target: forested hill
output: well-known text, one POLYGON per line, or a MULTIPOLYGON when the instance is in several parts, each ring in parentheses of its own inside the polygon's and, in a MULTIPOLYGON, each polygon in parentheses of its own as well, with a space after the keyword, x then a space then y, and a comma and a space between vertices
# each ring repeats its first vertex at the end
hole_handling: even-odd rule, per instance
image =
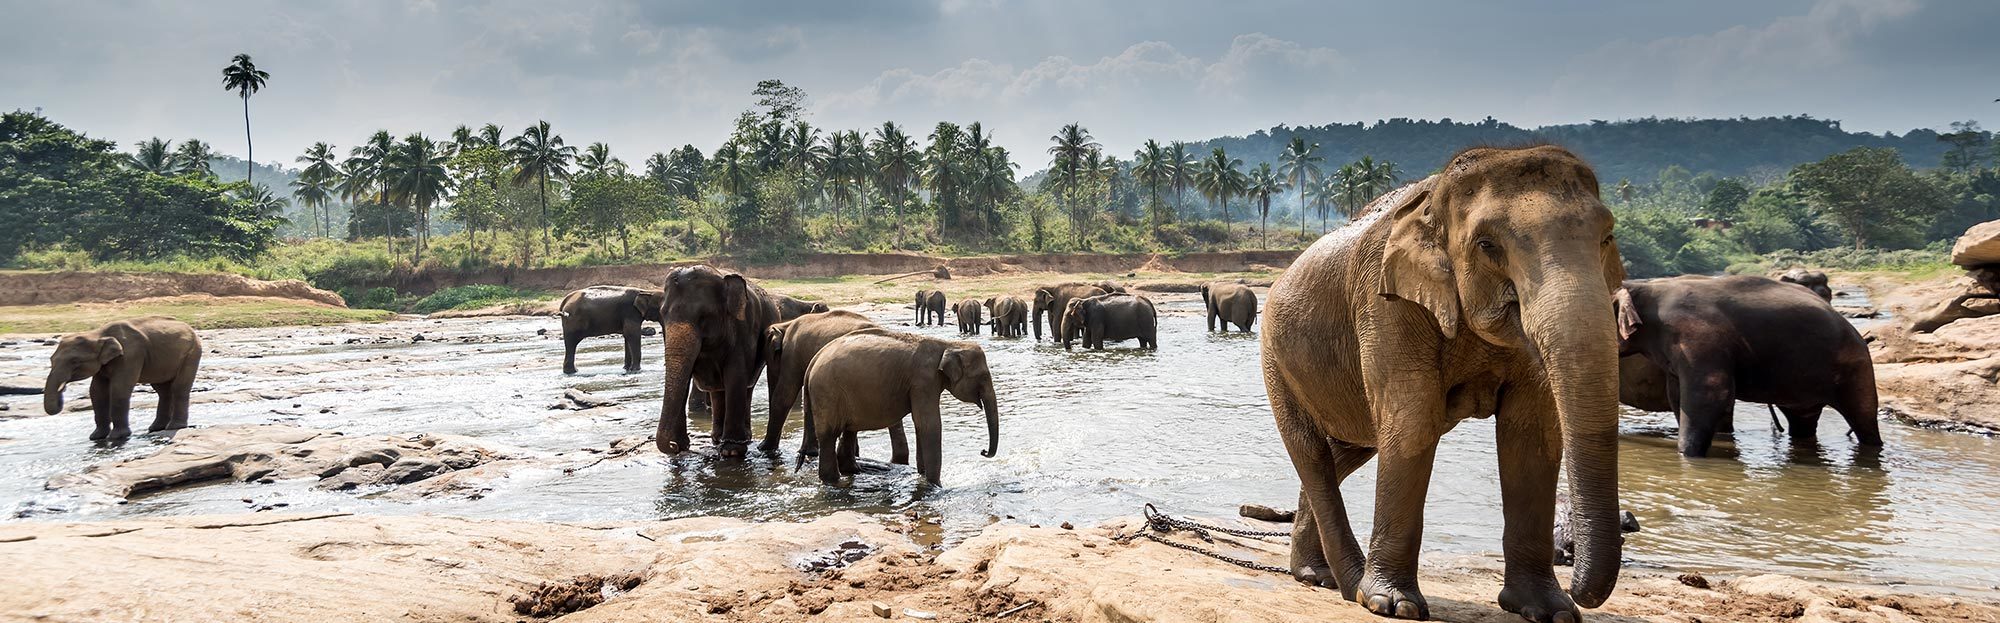
POLYGON ((1840 122, 1801 116, 1750 119, 1644 119, 1541 127, 1530 130, 1489 119, 1475 123, 1397 119, 1379 122, 1290 127, 1280 126, 1242 137, 1223 137, 1196 143, 1195 155, 1205 155, 1218 145, 1253 168, 1260 161, 1277 166, 1279 153, 1294 134, 1319 144, 1324 167, 1334 167, 1367 156, 1396 163, 1405 179, 1423 176, 1439 168, 1450 155, 1463 147, 1483 144, 1506 145, 1540 141, 1566 146, 1591 162, 1607 187, 1622 178, 1640 182, 1655 180, 1661 171, 1676 164, 1696 175, 1706 172, 1719 176, 1781 175, 1795 166, 1859 146, 1896 148, 1913 168, 1936 167, 1946 147, 1934 130, 1918 129, 1899 136, 1849 132, 1840 128, 1840 122))

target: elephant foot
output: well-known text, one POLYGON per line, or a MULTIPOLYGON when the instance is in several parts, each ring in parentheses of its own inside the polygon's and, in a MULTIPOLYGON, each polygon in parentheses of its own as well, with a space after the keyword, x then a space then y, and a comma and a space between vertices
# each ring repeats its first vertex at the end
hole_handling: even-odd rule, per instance
POLYGON ((718 456, 725 458, 734 458, 738 459, 746 457, 749 444, 747 441, 738 441, 733 440, 720 442, 717 447, 718 456))
POLYGON ((573 375, 577 374, 577 369, 570 367, 565 367, 563 370, 563 374, 568 375, 573 375))
POLYGON ((675 435, 672 440, 664 440, 658 443, 659 448, 663 454, 673 455, 690 450, 692 446, 690 436, 684 431, 675 435))
POLYGON ((111 431, 107 439, 117 440, 121 440, 129 438, 131 434, 129 428, 115 427, 111 431))
POLYGON ((634 366, 629 367, 625 367, 623 372, 630 373, 638 373, 642 371, 640 367, 634 366))
POLYGON ((776 456, 780 454, 780 444, 779 440, 775 438, 765 440, 759 444, 758 448, 759 452, 768 456, 776 456))
POLYGON ((1293 568, 1292 573, 1294 579, 1304 584, 1318 587, 1338 590, 1338 584, 1337 579, 1330 567, 1323 564, 1297 566, 1293 568))
POLYGON ((109 430, 106 428, 97 428, 89 435, 88 439, 93 441, 106 439, 109 434, 109 430))
POLYGON ((1408 582, 1408 588, 1397 588, 1371 574, 1362 582, 1357 601, 1372 613, 1380 616, 1411 620, 1428 620, 1429 616, 1427 601, 1416 588, 1414 578, 1408 582))
POLYGON ((1519 615, 1525 620, 1537 623, 1581 623, 1582 615, 1573 600, 1550 578, 1542 582, 1526 583, 1508 583, 1499 594, 1498 601, 1503 610, 1519 615))

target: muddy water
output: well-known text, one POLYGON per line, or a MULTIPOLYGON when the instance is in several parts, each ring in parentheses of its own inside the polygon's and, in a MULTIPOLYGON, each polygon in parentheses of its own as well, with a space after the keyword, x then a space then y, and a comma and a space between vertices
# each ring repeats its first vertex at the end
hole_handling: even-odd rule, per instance
MULTIPOLYGON (((978 408, 946 400, 943 487, 929 488, 907 467, 874 464, 849 490, 822 488, 810 463, 798 471, 788 458, 719 463, 699 453, 669 459, 650 452, 599 462, 593 453, 614 439, 650 436, 662 393, 657 338, 647 339, 647 371, 621 374, 618 339, 587 341, 576 376, 560 375, 560 345, 553 319, 413 320, 345 328, 214 331, 191 418, 197 425, 287 423, 357 434, 439 432, 473 436, 535 455, 540 466, 514 471, 481 496, 407 502, 312 490, 309 482, 206 485, 119 503, 44 490, 47 479, 94 463, 154 452, 165 440, 142 435, 120 447, 98 448, 87 442, 88 411, 40 418, 37 397, 4 397, 0 420, 0 511, 13 520, 65 520, 139 515, 238 512, 285 503, 285 510, 335 510, 581 521, 668 518, 713 514, 765 519, 804 518, 841 510, 914 516, 921 534, 949 541, 1000 518, 1049 524, 1135 514, 1147 502, 1173 513, 1229 515, 1245 501, 1290 508, 1297 482, 1272 426, 1256 364, 1255 336, 1205 334, 1194 300, 1166 301, 1160 351, 1065 352, 1043 341, 981 337, 996 374, 1003 415, 1000 456, 981 459, 985 432, 978 408), (567 388, 580 388, 620 404, 587 411, 549 410, 567 388)), ((1646 530, 1628 537, 1627 554, 1637 565, 1743 573, 1780 572, 1838 581, 1896 583, 1991 594, 2000 577, 2000 441, 1884 423, 1886 449, 1858 454, 1837 417, 1829 411, 1818 448, 1798 451, 1772 429, 1762 406, 1740 406, 1735 438, 1706 460, 1682 460, 1674 450, 1667 416, 1628 413, 1621 457, 1623 496, 1646 530)), ((1501 527, 1491 421, 1465 421, 1443 440, 1426 516, 1426 549, 1462 553, 1497 552, 1501 527)), ((41 376, 49 346, 26 343, 0 347, 0 376, 41 376)), ((1363 469, 1345 485, 1357 530, 1368 529, 1373 469, 1363 469)), ((886 461, 886 436, 863 434, 863 456, 886 461)), ((796 450, 798 418, 794 417, 784 451, 796 450)), ((902 328, 950 338, 953 328, 902 328)), ((761 436, 764 395, 758 391, 755 428, 761 436)), ((901 326, 907 318, 900 310, 877 318, 901 326)), ((133 411, 150 411, 151 395, 140 396, 133 411)))

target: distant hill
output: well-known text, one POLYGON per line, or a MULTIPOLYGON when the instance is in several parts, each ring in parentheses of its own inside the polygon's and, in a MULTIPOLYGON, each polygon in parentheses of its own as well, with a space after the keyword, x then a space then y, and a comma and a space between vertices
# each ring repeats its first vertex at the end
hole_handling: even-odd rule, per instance
MULTIPOLYGON (((304 235, 310 222, 310 212, 306 206, 297 203, 292 196, 292 183, 299 176, 300 170, 258 162, 255 166, 255 184, 268 188, 274 194, 294 202, 282 212, 289 222, 279 227, 279 236, 284 237, 295 237, 304 235)), ((211 168, 218 180, 226 182, 238 181, 245 178, 244 160, 233 156, 224 155, 210 158, 211 168)))

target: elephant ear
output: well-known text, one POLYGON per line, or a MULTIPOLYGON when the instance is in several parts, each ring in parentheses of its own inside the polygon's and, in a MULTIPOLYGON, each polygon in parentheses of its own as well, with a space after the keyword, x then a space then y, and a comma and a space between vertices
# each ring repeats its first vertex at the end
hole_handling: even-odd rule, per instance
POLYGON ((97 358, 100 365, 106 364, 123 355, 122 344, 115 338, 107 336, 97 339, 97 358))
POLYGON ((1621 344, 1628 340, 1641 326, 1642 322, 1629 289, 1620 288, 1613 295, 1615 312, 1618 326, 1619 340, 1621 344))
POLYGON ((731 273, 723 277, 724 307, 738 320, 746 320, 750 296, 749 287, 746 280, 739 274, 731 273))
POLYGON ((782 342, 785 331, 790 322, 772 325, 766 332, 766 342, 770 345, 770 350, 773 354, 782 352, 782 342))
POLYGON ((1388 215, 1391 225, 1382 260, 1382 295, 1391 300, 1405 300, 1418 304, 1432 313, 1439 329, 1447 340, 1454 338, 1458 330, 1460 310, 1455 281, 1446 244, 1447 235, 1444 218, 1436 202, 1430 201, 1431 189, 1415 190, 1388 215))
POLYGON ((938 370, 948 384, 954 384, 960 380, 965 373, 966 363, 963 349, 952 348, 945 351, 941 357, 938 370))
POLYGON ((659 321, 663 316, 662 310, 664 299, 663 294, 650 292, 641 292, 634 297, 633 304, 639 311, 643 319, 659 321))

